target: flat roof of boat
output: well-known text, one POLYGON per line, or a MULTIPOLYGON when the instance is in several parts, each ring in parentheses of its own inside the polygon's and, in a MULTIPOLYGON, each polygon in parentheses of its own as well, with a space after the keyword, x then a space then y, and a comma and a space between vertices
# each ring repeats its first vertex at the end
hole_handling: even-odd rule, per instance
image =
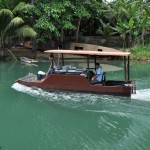
POLYGON ((128 56, 132 53, 128 52, 124 52, 120 51, 116 52, 117 51, 112 52, 114 51, 110 52, 100 51, 96 51, 82 50, 59 50, 61 49, 57 50, 59 49, 55 49, 53 50, 47 50, 44 52, 49 53, 53 53, 64 54, 68 54, 83 55, 93 55, 108 56, 128 56))

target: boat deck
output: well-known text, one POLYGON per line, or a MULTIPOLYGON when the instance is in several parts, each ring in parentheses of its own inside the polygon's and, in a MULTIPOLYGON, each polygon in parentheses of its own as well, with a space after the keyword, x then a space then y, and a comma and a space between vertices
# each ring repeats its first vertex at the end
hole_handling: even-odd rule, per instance
POLYGON ((28 75, 19 79, 20 80, 28 82, 35 81, 37 80, 37 76, 33 74, 32 75, 28 75))

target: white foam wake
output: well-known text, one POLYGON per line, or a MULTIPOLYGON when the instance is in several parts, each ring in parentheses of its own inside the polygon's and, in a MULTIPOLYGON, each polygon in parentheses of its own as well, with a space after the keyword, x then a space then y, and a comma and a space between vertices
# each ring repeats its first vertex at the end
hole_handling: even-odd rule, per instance
MULTIPOLYGON (((90 94, 86 95, 88 94, 85 94, 81 93, 83 94, 78 93, 74 94, 75 93, 69 93, 71 94, 60 92, 61 93, 52 92, 48 92, 43 90, 39 88, 33 88, 22 85, 18 83, 14 83, 12 86, 12 88, 18 91, 29 94, 29 95, 37 97, 42 97, 46 99, 46 100, 55 101, 71 100, 72 101, 84 101, 82 100, 90 101, 94 102, 101 99, 98 95, 90 94)), ((141 100, 146 101, 150 101, 150 89, 143 89, 141 90, 137 90, 136 93, 131 95, 131 99, 141 100)), ((102 99, 107 100, 107 98, 110 99, 110 97, 106 97, 108 96, 102 98, 102 99)), ((112 100, 112 97, 111 98, 112 100)))
POLYGON ((39 97, 46 97, 44 98, 48 97, 52 97, 55 98, 54 94, 52 93, 47 92, 42 90, 43 89, 37 88, 33 88, 22 85, 18 83, 14 83, 12 86, 12 88, 16 90, 17 91, 29 94, 29 95, 39 97))
POLYGON ((135 99, 139 100, 150 101, 150 89, 141 89, 143 90, 138 90, 137 89, 136 94, 132 94, 131 99, 135 99))
POLYGON ((87 100, 87 99, 91 101, 91 100, 94 101, 98 98, 93 95, 87 96, 87 94, 82 94, 82 95, 79 93, 75 93, 77 94, 72 93, 56 92, 48 92, 39 88, 33 88, 22 85, 18 83, 14 83, 12 86, 12 88, 16 90, 17 91, 29 94, 29 95, 34 96, 40 98, 40 97, 50 101, 76 101, 76 102, 78 101, 87 100))

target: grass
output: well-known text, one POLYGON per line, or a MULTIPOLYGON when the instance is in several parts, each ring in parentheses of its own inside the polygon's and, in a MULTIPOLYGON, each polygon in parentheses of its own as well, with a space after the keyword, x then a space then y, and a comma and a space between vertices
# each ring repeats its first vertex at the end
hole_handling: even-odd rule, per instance
POLYGON ((130 48, 131 54, 132 52, 131 59, 142 60, 150 60, 150 44, 146 45, 142 45, 130 48))

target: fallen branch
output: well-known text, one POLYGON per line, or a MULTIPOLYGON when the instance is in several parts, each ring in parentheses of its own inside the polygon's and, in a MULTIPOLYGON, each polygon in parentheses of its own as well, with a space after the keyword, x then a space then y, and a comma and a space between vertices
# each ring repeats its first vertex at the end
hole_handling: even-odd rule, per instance
POLYGON ((16 57, 12 52, 11 50, 6 48, 7 51, 10 52, 10 53, 16 61, 18 61, 16 57))

